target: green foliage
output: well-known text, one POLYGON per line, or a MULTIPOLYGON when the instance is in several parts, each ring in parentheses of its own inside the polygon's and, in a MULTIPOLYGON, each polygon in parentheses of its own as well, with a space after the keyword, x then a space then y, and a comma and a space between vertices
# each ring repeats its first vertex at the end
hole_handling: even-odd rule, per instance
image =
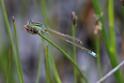
MULTIPOLYGON (((14 61, 17 69, 17 74, 18 74, 19 81, 20 83, 24 83, 24 80, 23 80, 22 68, 21 68, 20 60, 19 60, 18 46, 17 46, 17 41, 14 42, 14 38, 12 32, 11 32, 11 28, 10 28, 9 20, 8 20, 8 15, 7 15, 7 12, 5 7, 4 0, 0 0, 1 1, 2 12, 3 12, 4 20, 5 21, 6 29, 7 30, 7 35, 9 40, 8 41, 10 41, 10 48, 12 48, 12 54, 14 55, 12 56, 14 58, 14 61), (16 44, 15 44, 16 43, 16 44)), ((14 35, 16 38, 15 40, 17 40, 17 36, 16 36, 17 34, 16 34, 16 26, 14 21, 14 35)), ((7 74, 11 75, 9 73, 11 73, 11 71, 10 71, 7 74)), ((7 78, 8 81, 7 81, 7 83, 9 82, 9 78, 7 78)), ((13 75, 12 76, 13 77, 13 75)), ((11 67, 11 66, 10 66, 11 67)), ((11 69, 11 68, 10 69, 11 69)))
MULTIPOLYGON (((105 24, 104 20, 104 16, 101 17, 100 21, 102 24, 102 36, 101 36, 103 39, 106 46, 110 61, 111 61, 111 64, 113 68, 117 66, 118 64, 118 60, 116 48, 116 38, 114 24, 114 4, 113 6, 114 2, 113 0, 108 0, 108 16, 109 20, 108 18, 109 22, 109 31, 107 32, 104 25, 105 24)), ((92 0, 95 11, 96 14, 99 18, 101 15, 102 12, 103 14, 102 8, 101 10, 100 4, 98 0, 93 0, 93 2, 92 0)), ((120 70, 118 70, 115 74, 115 78, 116 78, 118 83, 123 83, 123 77, 120 70)), ((100 63, 100 61, 97 62, 100 63)))

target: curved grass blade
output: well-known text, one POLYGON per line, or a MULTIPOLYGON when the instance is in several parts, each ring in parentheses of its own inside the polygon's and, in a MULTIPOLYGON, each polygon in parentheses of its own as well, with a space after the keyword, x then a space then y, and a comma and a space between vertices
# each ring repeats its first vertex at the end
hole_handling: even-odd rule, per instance
POLYGON ((62 53, 63 53, 66 58, 73 64, 74 67, 75 65, 75 69, 76 67, 79 72, 81 76, 86 82, 87 83, 87 81, 85 77, 77 65, 72 58, 73 57, 68 56, 70 55, 68 54, 61 48, 55 43, 48 38, 43 35, 40 33, 39 32, 39 36, 45 40, 53 46, 62 53))

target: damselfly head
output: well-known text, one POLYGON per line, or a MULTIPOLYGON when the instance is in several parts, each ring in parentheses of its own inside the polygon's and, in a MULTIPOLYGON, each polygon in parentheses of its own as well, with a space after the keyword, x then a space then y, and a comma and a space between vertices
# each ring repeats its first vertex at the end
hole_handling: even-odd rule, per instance
POLYGON ((38 34, 38 31, 37 26, 35 26, 31 20, 29 21, 28 21, 26 25, 24 25, 25 30, 30 33, 33 34, 38 34))

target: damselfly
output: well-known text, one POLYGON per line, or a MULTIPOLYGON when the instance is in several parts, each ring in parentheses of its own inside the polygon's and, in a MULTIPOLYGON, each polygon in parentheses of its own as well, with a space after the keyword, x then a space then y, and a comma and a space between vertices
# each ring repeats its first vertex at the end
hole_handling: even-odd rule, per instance
POLYGON ((56 35, 63 40, 77 47, 91 55, 95 57, 96 57, 96 53, 95 53, 92 51, 82 46, 82 42, 78 39, 70 36, 62 33, 54 30, 48 27, 44 24, 39 23, 30 21, 25 25, 24 24, 24 29, 25 27, 26 31, 32 34, 45 35, 47 33, 48 33, 56 35))

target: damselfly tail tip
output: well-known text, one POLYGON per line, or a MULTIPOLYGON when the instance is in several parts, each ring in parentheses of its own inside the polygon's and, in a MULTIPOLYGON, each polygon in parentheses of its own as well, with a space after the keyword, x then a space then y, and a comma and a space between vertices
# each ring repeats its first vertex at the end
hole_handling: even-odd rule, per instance
POLYGON ((96 57, 96 53, 92 51, 91 50, 90 54, 95 57, 96 57))

